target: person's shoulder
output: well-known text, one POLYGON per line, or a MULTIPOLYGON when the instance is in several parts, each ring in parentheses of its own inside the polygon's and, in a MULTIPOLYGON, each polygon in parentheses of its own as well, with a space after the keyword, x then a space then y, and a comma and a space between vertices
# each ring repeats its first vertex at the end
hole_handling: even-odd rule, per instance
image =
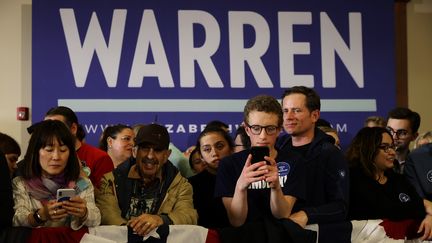
POLYGON ((405 175, 398 173, 397 173, 393 170, 389 170, 385 172, 385 175, 389 178, 396 181, 405 181, 406 179, 405 175))
POLYGON ((203 171, 193 176, 194 177, 198 179, 206 179, 214 177, 215 175, 206 170, 203 170, 203 171))
POLYGON ((392 170, 391 170, 386 173, 386 174, 388 178, 388 183, 390 183, 394 185, 394 187, 401 191, 406 191, 415 190, 412 185, 409 181, 405 175, 397 173, 392 170))
POLYGON ((91 181, 88 177, 84 176, 80 176, 77 180, 77 182, 82 181, 84 183, 91 183, 91 181))
POLYGON ((82 150, 84 152, 88 154, 90 154, 94 157, 100 158, 103 157, 105 158, 106 157, 110 158, 108 154, 104 151, 91 145, 86 143, 82 143, 80 149, 79 147, 78 152, 82 150))
POLYGON ((12 184, 15 185, 24 184, 25 182, 24 178, 21 176, 17 176, 12 179, 12 184))
POLYGON ((112 171, 114 169, 114 165, 110 156, 104 151, 100 149, 87 144, 83 143, 85 147, 84 148, 86 149, 86 153, 81 157, 79 158, 89 163, 93 164, 93 166, 104 168, 103 170, 106 172, 112 171))
POLYGON ((248 155, 251 152, 247 149, 230 155, 225 157, 220 161, 217 175, 221 174, 232 173, 236 173, 239 171, 241 171, 244 165, 248 155))
POLYGON ((79 191, 83 191, 93 187, 93 185, 90 179, 86 177, 82 176, 80 176, 76 181, 76 185, 79 190, 79 191))
POLYGON ((128 159, 116 167, 113 171, 114 172, 128 172, 133 165, 136 164, 136 159, 132 157, 128 159))
POLYGON ((188 178, 188 180, 194 181, 198 180, 206 175, 203 175, 207 173, 206 172, 208 171, 205 170, 201 171, 201 172, 194 175, 188 178))
POLYGON ((13 191, 15 191, 19 192, 27 190, 26 181, 22 176, 18 176, 14 178, 13 178, 11 182, 11 187, 13 191))
POLYGON ((226 158, 232 160, 240 160, 238 159, 242 160, 247 158, 247 157, 250 153, 250 149, 245 149, 245 150, 237 152, 225 157, 226 158))
POLYGON ((408 154, 408 156, 413 155, 429 156, 432 157, 432 143, 428 143, 428 144, 423 145, 412 151, 408 154))
POLYGON ((432 143, 429 144, 426 144, 414 150, 409 152, 407 156, 406 163, 407 166, 413 166, 418 167, 423 169, 422 167, 428 168, 432 167, 430 161, 432 157, 432 143))
POLYGON ((193 188, 192 187, 192 186, 188 179, 182 176, 180 172, 178 171, 173 174, 169 175, 169 178, 165 178, 165 179, 169 185, 170 188, 176 188, 185 186, 193 188))
POLYGON ((343 153, 339 148, 335 146, 333 142, 332 142, 328 139, 329 135, 326 134, 319 129, 315 129, 315 135, 312 144, 311 143, 312 148, 310 149, 309 150, 311 154, 310 156, 314 158, 317 157, 319 161, 329 162, 339 164, 343 164, 343 165, 347 164, 343 153))
POLYGON ((285 147, 286 147, 286 144, 287 146, 289 140, 291 139, 291 135, 290 135, 286 133, 283 133, 279 136, 278 137, 276 141, 275 147, 281 149, 285 147))
POLYGON ((341 150, 334 145, 334 138, 329 135, 328 135, 319 129, 315 129, 313 141, 312 143, 314 147, 320 147, 321 151, 326 152, 330 152, 330 153, 334 152, 342 154, 341 150))
POLYGON ((349 177, 350 183, 353 188, 356 187, 366 188, 366 186, 370 184, 373 180, 373 179, 367 176, 362 169, 358 167, 354 167, 349 169, 349 177))
POLYGON ((203 181, 208 181, 206 180, 210 179, 211 175, 207 170, 203 170, 203 171, 193 176, 188 178, 189 182, 194 186, 202 184, 203 181))
POLYGON ((236 153, 234 153, 225 157, 220 161, 220 165, 222 165, 223 163, 224 166, 229 165, 234 165, 238 164, 243 165, 246 160, 248 155, 249 155, 250 151, 251 150, 247 149, 236 153))

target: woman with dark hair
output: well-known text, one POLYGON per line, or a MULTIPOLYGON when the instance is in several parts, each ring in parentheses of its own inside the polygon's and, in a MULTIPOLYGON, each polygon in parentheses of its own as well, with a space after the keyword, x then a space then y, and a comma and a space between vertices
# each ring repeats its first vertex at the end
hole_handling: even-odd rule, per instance
POLYGON ((120 124, 115 125, 106 127, 104 131, 101 139, 99 145, 99 149, 106 151, 111 158, 115 169, 118 165, 131 158, 133 154, 134 141, 135 135, 132 127, 126 125, 120 124))
POLYGON ((19 145, 16 141, 15 139, 8 135, 3 133, 0 133, 0 151, 5 155, 7 162, 7 166, 8 164, 10 178, 12 178, 14 173, 17 168, 17 163, 18 159, 21 154, 21 150, 19 145))
POLYGON ((234 152, 239 152, 250 148, 251 146, 251 142, 249 137, 246 132, 244 125, 242 124, 237 128, 236 133, 234 137, 235 147, 234 152))
POLYGON ((217 127, 208 127, 199 134, 196 148, 198 149, 202 159, 207 166, 202 172, 189 178, 189 180, 193 188, 193 199, 194 205, 198 213, 198 225, 209 228, 220 228, 229 226, 229 221, 224 207, 221 198, 214 198, 214 191, 216 183, 216 176, 220 161, 225 157, 232 154, 234 150, 234 144, 231 137, 223 128, 217 127))
POLYGON ((432 224, 432 216, 426 213, 423 201, 411 185, 403 175, 397 174, 392 170, 394 163, 396 154, 392 136, 385 128, 379 127, 364 127, 357 133, 347 151, 346 155, 350 165, 350 201, 349 216, 351 220, 380 219, 400 220, 407 219, 423 219, 418 231, 423 233, 422 239, 430 239, 432 236, 431 228, 432 224))
POLYGON ((194 172, 197 174, 203 171, 208 166, 202 158, 199 150, 200 149, 195 146, 196 147, 190 152, 189 159, 189 165, 193 172, 194 172))
POLYGON ((1 196, 0 205, 0 231, 8 227, 12 226, 12 218, 14 214, 13 205, 12 193, 11 180, 9 176, 8 166, 7 159, 0 149, 0 198, 1 196))
POLYGON ((69 226, 76 231, 83 226, 97 226, 100 222, 100 213, 94 202, 94 193, 93 186, 89 179, 80 176, 80 164, 75 151, 75 143, 74 138, 67 127, 61 121, 51 120, 47 120, 40 123, 34 130, 30 139, 27 151, 24 158, 21 176, 14 178, 12 185, 13 187, 13 193, 15 214, 13 218, 13 226, 19 226, 36 227, 41 226, 50 227, 69 226), (57 189, 74 189, 75 195, 68 200, 64 201, 57 201, 57 189))

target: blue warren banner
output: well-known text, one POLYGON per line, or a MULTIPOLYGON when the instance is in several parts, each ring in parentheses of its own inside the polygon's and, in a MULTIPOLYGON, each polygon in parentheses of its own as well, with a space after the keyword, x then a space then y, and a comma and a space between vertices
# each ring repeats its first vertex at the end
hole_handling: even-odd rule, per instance
POLYGON ((87 134, 87 142, 95 145, 106 125, 121 123, 128 124, 159 122, 168 128, 173 142, 182 150, 193 144, 206 123, 212 120, 220 120, 229 124, 233 132, 242 121, 243 107, 248 99, 259 94, 268 94, 280 99, 284 89, 297 85, 313 87, 322 97, 322 118, 328 120, 339 132, 343 145, 347 144, 362 125, 365 118, 371 115, 385 115, 395 104, 394 29, 393 1, 353 0, 287 0, 283 1, 267 0, 230 1, 226 0, 207 0, 153 1, 131 0, 126 1, 106 0, 85 1, 81 0, 33 0, 32 121, 42 120, 48 108, 59 105, 68 106, 76 112, 87 134))

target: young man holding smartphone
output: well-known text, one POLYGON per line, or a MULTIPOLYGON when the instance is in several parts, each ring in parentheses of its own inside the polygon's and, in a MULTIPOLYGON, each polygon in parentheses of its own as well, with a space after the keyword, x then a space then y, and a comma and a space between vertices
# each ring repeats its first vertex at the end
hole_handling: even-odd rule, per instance
POLYGON ((286 154, 282 153, 275 148, 275 144, 282 127, 282 113, 281 106, 275 98, 265 95, 259 95, 249 100, 244 109, 244 123, 247 134, 250 138, 252 146, 263 146, 269 148, 269 155, 259 162, 252 163, 252 159, 251 150, 245 150, 224 158, 220 163, 218 171, 215 192, 215 197, 222 197, 223 203, 226 209, 230 222, 234 226, 241 226, 247 223, 259 222, 265 219, 280 219, 289 217, 294 204, 298 198, 302 198, 304 193, 302 178, 303 177, 297 167, 293 166, 286 159, 286 154))

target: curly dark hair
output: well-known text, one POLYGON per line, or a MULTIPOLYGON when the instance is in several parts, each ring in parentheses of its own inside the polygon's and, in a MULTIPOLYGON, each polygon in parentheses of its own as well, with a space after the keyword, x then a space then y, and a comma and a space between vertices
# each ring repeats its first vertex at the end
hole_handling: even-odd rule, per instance
POLYGON ((276 114, 278 117, 278 126, 281 127, 283 122, 283 115, 281 105, 274 97, 267 95, 258 95, 248 100, 248 101, 244 108, 244 122, 249 125, 249 114, 253 111, 263 112, 267 113, 276 114))

